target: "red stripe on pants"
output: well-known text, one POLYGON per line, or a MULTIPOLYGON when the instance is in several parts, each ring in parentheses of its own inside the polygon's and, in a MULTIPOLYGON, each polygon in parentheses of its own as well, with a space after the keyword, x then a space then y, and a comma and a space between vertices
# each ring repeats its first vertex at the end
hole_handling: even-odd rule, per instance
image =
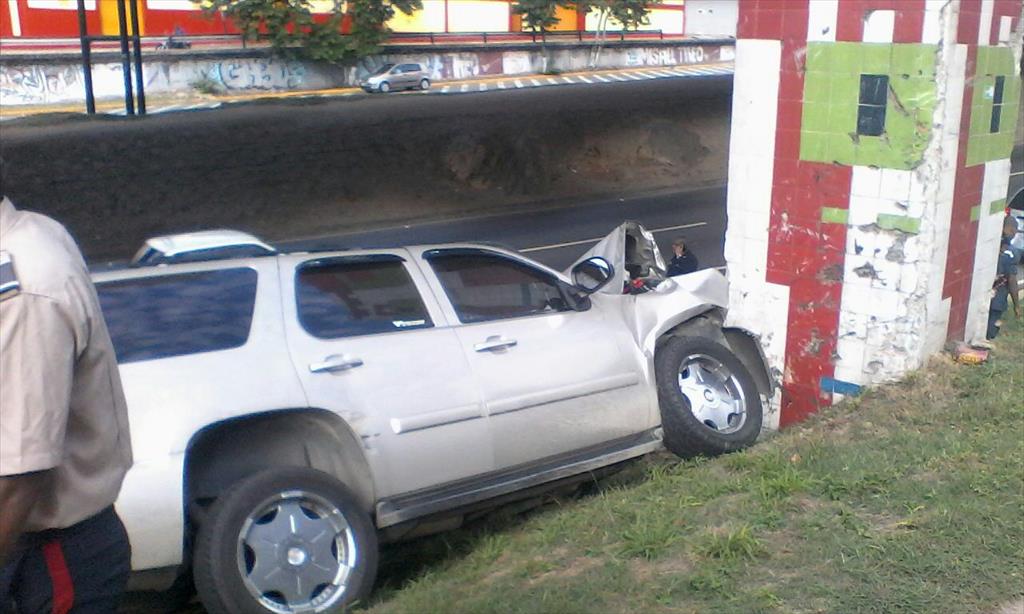
POLYGON ((52 614, 66 614, 70 611, 74 601, 74 589, 70 574, 64 556, 60 542, 55 540, 45 543, 42 549, 44 557, 50 577, 52 586, 52 614))

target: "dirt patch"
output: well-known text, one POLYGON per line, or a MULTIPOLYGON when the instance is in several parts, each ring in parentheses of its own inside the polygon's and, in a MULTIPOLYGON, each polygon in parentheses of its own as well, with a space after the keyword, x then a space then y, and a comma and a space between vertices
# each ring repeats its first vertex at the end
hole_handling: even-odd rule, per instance
POLYGON ((731 87, 667 82, 640 87, 595 89, 545 88, 552 92, 514 92, 486 95, 375 98, 313 105, 266 104, 207 112, 160 115, 144 119, 8 123, 1 143, 8 170, 6 190, 22 207, 48 213, 66 224, 91 258, 126 257, 149 235, 216 227, 234 227, 274 239, 324 234, 473 212, 505 209, 539 201, 580 200, 592 195, 692 186, 725 180, 731 87))

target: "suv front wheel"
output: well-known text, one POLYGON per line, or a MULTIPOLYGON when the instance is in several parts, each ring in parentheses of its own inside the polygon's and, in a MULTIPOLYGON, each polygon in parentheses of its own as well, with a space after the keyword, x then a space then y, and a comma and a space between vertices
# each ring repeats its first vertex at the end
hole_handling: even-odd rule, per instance
POLYGON ((378 557, 376 534, 366 513, 361 510, 347 488, 328 474, 304 466, 266 469, 238 482, 216 500, 198 532, 194 561, 195 585, 204 605, 210 613, 245 613, 340 612, 369 593, 375 577, 378 557))
POLYGON ((712 340, 699 337, 672 337, 658 351, 655 358, 655 367, 659 401, 666 448, 683 458, 701 455, 712 456, 744 448, 754 443, 759 434, 762 421, 762 403, 755 381, 741 361, 725 346, 712 340))

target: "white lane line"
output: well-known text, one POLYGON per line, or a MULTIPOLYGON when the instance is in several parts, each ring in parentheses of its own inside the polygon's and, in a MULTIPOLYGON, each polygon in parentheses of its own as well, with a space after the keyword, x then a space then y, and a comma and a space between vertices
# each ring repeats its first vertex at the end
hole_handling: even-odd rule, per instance
POLYGON ((619 74, 611 74, 610 77, 620 82, 629 80, 624 76, 619 74))
POLYGON ((463 93, 467 92, 469 88, 469 84, 467 83, 464 84, 463 83, 460 89, 460 92, 463 93))
POLYGON ((604 76, 594 74, 596 75, 592 75, 594 78, 602 82, 603 82, 607 83, 612 81, 611 80, 604 77, 604 76))
POLYGON ((574 84, 577 83, 570 78, 571 77, 564 76, 563 75, 562 79, 565 83, 570 84, 574 84))
POLYGON ((541 86, 541 83, 535 79, 529 79, 533 86, 537 86, 537 87, 541 86))
MULTIPOLYGON (((560 248, 596 243, 604 239, 604 236, 599 238, 567 242, 533 247, 517 250, 522 253, 527 253, 560 248)), ((706 226, 708 222, 698 222, 693 223, 654 229, 649 229, 650 232, 655 233, 706 226)))
POLYGON ((445 94, 449 93, 450 89, 451 89, 450 86, 444 86, 440 91, 441 94, 445 94))
POLYGON ((517 88, 521 88, 524 86, 521 80, 517 79, 515 79, 514 82, 515 87, 517 88))
POLYGON ((547 80, 547 84, 550 85, 557 85, 558 81, 552 77, 548 77, 547 80))
POLYGON ((643 71, 638 71, 640 74, 649 78, 659 78, 657 77, 659 76, 651 71, 641 70, 643 71))
POLYGON ((478 91, 483 92, 487 91, 489 86, 485 83, 481 83, 479 86, 478 91))
POLYGON ((655 70, 657 71, 652 71, 659 75, 666 77, 672 77, 675 76, 671 73, 667 71, 663 70, 655 70))
POLYGON ((1011 172, 1009 176, 1012 177, 1022 175, 1024 175, 1024 171, 1020 171, 1018 172, 1011 172))
POLYGON ((647 78, 645 76, 634 73, 628 73, 624 75, 624 76, 631 80, 643 80, 647 78))
POLYGON ((581 75, 577 75, 577 78, 584 82, 590 84, 594 82, 592 81, 585 76, 581 75))
POLYGON ((501 81, 497 83, 497 87, 500 89, 506 89, 506 85, 504 81, 501 81))

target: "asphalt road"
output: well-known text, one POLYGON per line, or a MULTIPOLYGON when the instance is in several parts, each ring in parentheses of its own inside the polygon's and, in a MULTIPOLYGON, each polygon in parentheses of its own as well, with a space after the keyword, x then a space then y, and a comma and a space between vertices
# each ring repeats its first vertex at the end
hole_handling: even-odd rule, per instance
POLYGON ((625 220, 636 220, 653 232, 666 259, 671 255, 670 245, 674 237, 683 235, 703 267, 722 265, 725 227, 725 185, 702 189, 610 198, 555 208, 524 211, 507 214, 481 216, 412 225, 403 225, 371 231, 279 242, 276 246, 285 251, 368 248, 458 242, 483 242, 496 243, 527 253, 530 257, 559 270, 565 269, 615 227, 625 220))

